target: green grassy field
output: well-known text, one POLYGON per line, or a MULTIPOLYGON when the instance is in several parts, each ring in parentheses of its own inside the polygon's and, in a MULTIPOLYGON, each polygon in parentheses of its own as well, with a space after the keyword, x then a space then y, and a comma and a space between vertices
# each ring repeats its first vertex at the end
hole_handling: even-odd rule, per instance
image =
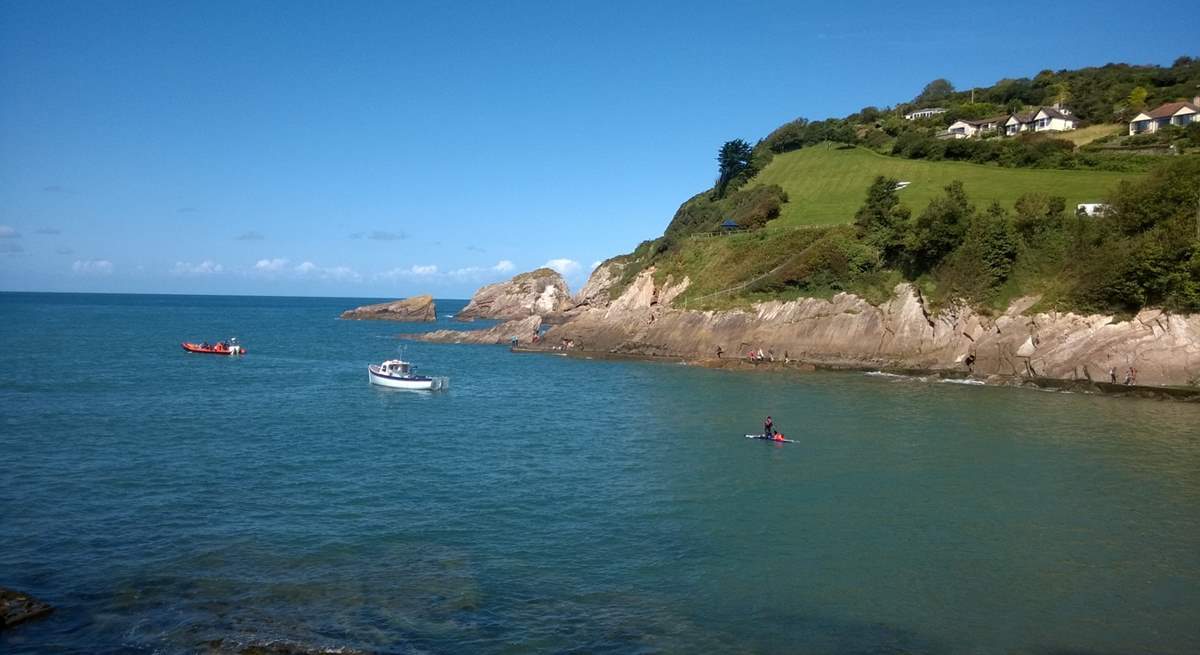
POLYGON ((856 211, 863 203, 867 189, 876 176, 883 175, 912 183, 900 192, 901 200, 915 213, 919 212, 953 180, 961 180, 971 200, 981 209, 995 199, 1010 210, 1017 198, 1026 193, 1035 192, 1063 196, 1072 208, 1076 203, 1101 201, 1120 179, 1136 179, 1138 174, 1103 172, 1005 168, 959 162, 936 162, 888 157, 860 148, 840 150, 831 145, 821 145, 778 155, 750 184, 779 184, 787 193, 790 201, 783 206, 782 215, 768 226, 773 227, 850 223, 856 211))

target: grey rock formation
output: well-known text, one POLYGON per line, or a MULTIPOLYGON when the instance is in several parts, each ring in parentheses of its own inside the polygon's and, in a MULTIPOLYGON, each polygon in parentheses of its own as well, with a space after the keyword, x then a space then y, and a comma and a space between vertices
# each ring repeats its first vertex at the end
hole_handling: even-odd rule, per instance
POLYGON ((611 290, 619 279, 624 268, 625 264, 618 261, 611 260, 601 264, 593 271, 584 287, 577 293, 574 299, 576 306, 583 306, 595 308, 607 307, 611 302, 611 290))
POLYGON ((386 320, 406 322, 431 322, 436 320, 436 305, 431 295, 421 295, 390 302, 364 306, 345 311, 341 315, 341 319, 364 320, 386 320))
POLYGON ((53 611, 53 607, 26 594, 0 587, 0 630, 11 627, 23 622, 45 616, 53 611))
MULTIPOLYGON (((1002 316, 985 316, 962 304, 933 313, 912 284, 898 284, 891 299, 878 307, 852 294, 839 294, 830 299, 761 302, 748 309, 721 311, 690 311, 672 306, 672 301, 688 288, 690 280, 654 282, 652 268, 640 273, 615 300, 578 305, 536 345, 528 340, 542 320, 538 316, 475 332, 446 330, 409 337, 417 339, 457 343, 508 343, 516 335, 523 347, 548 348, 569 339, 573 351, 708 360, 716 358, 719 347, 723 358, 744 358, 761 350, 767 358, 822 365, 967 373, 991 379, 1052 379, 1094 382, 1109 391, 1113 375, 1120 384, 1136 368, 1136 385, 1200 386, 1200 314, 1179 315, 1148 308, 1124 322, 1108 315, 1084 315, 1067 312, 1029 312, 1039 298, 1018 298, 1002 316)), ((591 298, 601 298, 602 276, 615 277, 611 272, 593 274, 591 298)))
POLYGON ((528 345, 542 324, 541 316, 535 315, 506 322, 488 329, 478 330, 440 330, 429 332, 400 335, 402 338, 420 341, 447 343, 500 344, 510 344, 515 337, 520 345, 528 345))
POLYGON ((829 300, 809 299, 760 303, 745 311, 688 311, 670 307, 671 300, 685 289, 689 280, 654 285, 652 270, 647 270, 607 307, 585 309, 547 333, 544 343, 572 339, 577 350, 704 359, 714 357, 719 346, 725 357, 738 357, 759 349, 769 356, 820 363, 932 370, 965 370, 967 357, 974 354, 973 369, 977 375, 1008 375, 1107 381, 1112 368, 1121 382, 1130 368, 1137 368, 1137 384, 1183 385, 1200 383, 1200 315, 1174 315, 1146 309, 1131 320, 1118 322, 1113 316, 1050 312, 1026 314, 1037 298, 1018 299, 1004 315, 988 318, 962 305, 933 314, 912 285, 898 284, 891 300, 877 307, 854 295, 840 294, 829 300))
POLYGON ((560 274, 550 268, 542 268, 529 272, 520 274, 507 281, 484 286, 476 292, 467 306, 455 316, 460 320, 472 320, 480 318, 508 320, 524 318, 534 315, 547 316, 558 315, 570 309, 573 305, 568 287, 560 274))

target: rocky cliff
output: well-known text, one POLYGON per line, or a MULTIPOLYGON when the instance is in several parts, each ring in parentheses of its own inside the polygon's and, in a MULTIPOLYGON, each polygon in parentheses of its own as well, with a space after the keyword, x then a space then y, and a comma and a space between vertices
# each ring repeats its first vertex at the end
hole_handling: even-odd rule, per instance
POLYGON ((933 313, 913 285, 899 284, 890 300, 879 307, 848 293, 829 298, 763 302, 745 310, 690 311, 672 307, 672 300, 686 290, 690 280, 654 282, 654 269, 644 271, 613 300, 606 300, 616 272, 597 270, 589 284, 596 282, 587 301, 576 306, 536 344, 528 343, 537 323, 510 323, 477 333, 445 330, 411 337, 434 341, 506 344, 515 335, 523 348, 554 348, 568 342, 572 351, 706 360, 720 358, 744 358, 761 350, 769 359, 839 366, 966 372, 969 367, 976 376, 1015 376, 1108 382, 1113 374, 1122 383, 1132 367, 1139 385, 1200 385, 1200 315, 1177 315, 1146 309, 1131 319, 1058 312, 1028 312, 1038 298, 1018 298, 1002 316, 986 316, 964 305, 933 313))
POLYGON ((689 280, 654 283, 652 269, 644 272, 606 307, 580 308, 569 321, 550 330, 542 343, 553 344, 569 339, 577 350, 639 355, 715 358, 719 346, 723 357, 745 357, 747 352, 762 350, 768 357, 833 364, 931 370, 966 369, 970 357, 976 375, 1023 375, 1108 381, 1111 369, 1122 382, 1130 367, 1136 368, 1138 384, 1183 385, 1200 383, 1200 315, 1174 315, 1147 309, 1128 321, 1109 316, 1053 312, 1027 313, 1037 298, 1020 298, 1002 316, 984 316, 963 305, 933 314, 912 285, 898 284, 891 299, 879 307, 851 294, 840 294, 829 300, 815 299, 760 303, 747 310, 717 311, 688 311, 671 307, 671 300, 686 288, 689 280))
POLYGON ((436 320, 436 305, 431 295, 420 295, 397 301, 363 306, 343 312, 340 318, 358 320, 387 320, 407 322, 431 322, 436 320))
POLYGON ((484 286, 476 292, 467 306, 455 316, 460 320, 472 320, 480 318, 508 320, 524 318, 534 315, 553 317, 560 315, 570 309, 573 305, 568 287, 560 274, 550 268, 542 268, 529 272, 520 274, 507 281, 484 286))

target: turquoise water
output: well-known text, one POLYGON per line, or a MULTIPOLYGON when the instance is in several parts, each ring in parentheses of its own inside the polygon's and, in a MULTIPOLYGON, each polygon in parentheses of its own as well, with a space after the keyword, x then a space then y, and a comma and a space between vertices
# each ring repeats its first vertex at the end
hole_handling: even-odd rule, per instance
MULTIPOLYGON (((428 326, 335 320, 356 299, 0 294, 0 561, 0 585, 27 591, 59 606, 51 618, 0 633, 0 653, 198 652, 269 640, 397 653, 670 652, 889 653, 1193 653, 1200 650, 1200 406, 842 374, 744 374, 665 364, 510 354, 501 347, 409 344, 407 354, 427 373, 451 377, 451 391, 436 395, 370 388, 364 366, 397 353, 394 333, 428 326), (240 336, 250 353, 242 360, 185 354, 177 342, 240 336), (796 446, 745 440, 768 412, 796 446)), ((463 304, 440 300, 440 314, 463 304)))

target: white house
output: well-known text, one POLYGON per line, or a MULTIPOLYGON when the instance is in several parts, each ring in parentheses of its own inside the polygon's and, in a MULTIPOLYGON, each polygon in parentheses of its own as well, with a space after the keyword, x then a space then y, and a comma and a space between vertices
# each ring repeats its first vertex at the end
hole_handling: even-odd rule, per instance
POLYGON ((948 110, 944 108, 928 108, 924 109, 916 110, 905 115, 905 119, 912 120, 927 118, 945 113, 948 110))
POLYGON ((1007 118, 1007 115, 979 120, 959 120, 952 123, 944 134, 944 138, 952 138, 957 139, 973 137, 984 132, 998 130, 1007 118))
POLYGON ((1076 120, 1068 109, 1056 107, 1042 107, 1033 112, 1012 114, 1004 124, 1004 133, 1010 137, 1021 132, 1068 131, 1076 129, 1076 120))
POLYGON ((1141 112, 1129 122, 1129 135, 1157 132, 1159 128, 1169 125, 1185 126, 1195 121, 1200 121, 1197 115, 1200 114, 1200 96, 1195 96, 1191 102, 1182 101, 1164 104, 1149 112, 1141 112))

